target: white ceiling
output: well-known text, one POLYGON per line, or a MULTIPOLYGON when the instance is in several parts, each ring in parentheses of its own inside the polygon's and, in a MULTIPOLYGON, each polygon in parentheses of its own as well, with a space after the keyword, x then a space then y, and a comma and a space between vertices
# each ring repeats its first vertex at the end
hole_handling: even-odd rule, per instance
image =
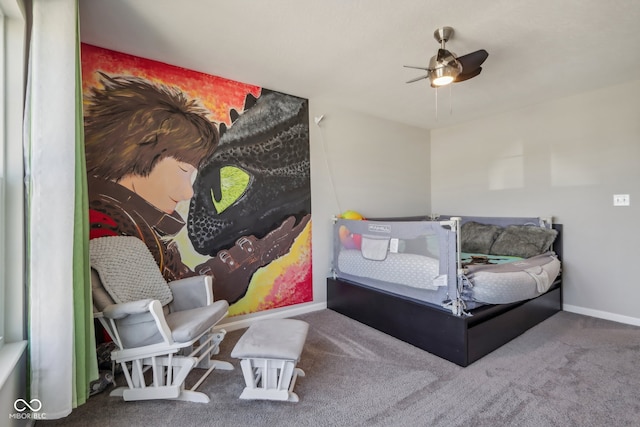
POLYGON ((447 1, 423 0, 80 0, 81 38, 83 42, 311 99, 331 103, 375 116, 428 129, 446 126, 521 107, 640 78, 640 0, 453 0, 447 1), (446 48, 460 56, 484 48, 490 53, 479 77, 438 90, 438 108, 436 116, 436 92, 425 79, 408 85, 404 82, 425 73, 402 65, 426 66, 439 47, 433 36, 434 29, 451 25, 456 31, 446 48))

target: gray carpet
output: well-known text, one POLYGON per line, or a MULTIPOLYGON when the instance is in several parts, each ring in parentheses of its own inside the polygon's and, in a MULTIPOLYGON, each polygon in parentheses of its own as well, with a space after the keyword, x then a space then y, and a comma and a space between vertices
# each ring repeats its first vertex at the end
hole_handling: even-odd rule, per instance
POLYGON ((412 426, 640 426, 640 328, 565 312, 560 312, 504 346, 466 368, 462 368, 329 310, 323 310, 297 317, 310 323, 310 329, 299 366, 307 375, 298 379, 295 390, 301 399, 299 403, 238 400, 244 385, 238 361, 227 356, 243 331, 229 332, 222 345, 220 359, 233 361, 235 371, 215 371, 200 388, 212 398, 210 404, 164 401, 126 402, 108 395, 108 391, 95 396, 65 419, 37 423, 38 427, 58 425, 73 426, 101 425, 108 426, 412 426))

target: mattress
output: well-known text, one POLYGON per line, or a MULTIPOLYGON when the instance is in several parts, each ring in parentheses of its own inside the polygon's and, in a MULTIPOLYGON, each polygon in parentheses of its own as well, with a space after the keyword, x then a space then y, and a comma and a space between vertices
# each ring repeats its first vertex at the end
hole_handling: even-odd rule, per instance
POLYGON ((359 277, 366 277, 382 281, 395 283, 421 289, 437 290, 438 286, 433 282, 438 275, 439 269, 439 260, 431 257, 407 253, 387 253, 385 260, 372 260, 363 257, 360 250, 341 250, 338 259, 339 271, 359 277))
MULTIPOLYGON (((466 266, 466 288, 463 296, 466 301, 487 304, 504 304, 534 298, 546 292, 560 273, 560 260, 551 252, 534 257, 525 259, 519 257, 489 256, 496 264, 476 264, 466 266)), ((404 253, 389 253, 384 260, 373 260, 364 258, 359 250, 341 250, 338 259, 338 266, 342 277, 357 280, 363 278, 374 280, 378 288, 382 288, 397 293, 439 304, 446 298, 446 293, 438 292, 443 284, 438 278, 439 260, 426 256, 404 253), (417 292, 415 290, 432 291, 437 293, 417 292)), ((481 253, 473 256, 480 257, 481 253)))
POLYGON ((376 261, 364 258, 359 250, 341 250, 338 256, 338 261, 337 277, 357 283, 361 286, 373 288, 381 291, 430 304, 437 308, 449 311, 450 309, 445 306, 450 297, 446 280, 439 280, 438 271, 438 259, 414 254, 405 254, 389 253, 384 261, 376 261))

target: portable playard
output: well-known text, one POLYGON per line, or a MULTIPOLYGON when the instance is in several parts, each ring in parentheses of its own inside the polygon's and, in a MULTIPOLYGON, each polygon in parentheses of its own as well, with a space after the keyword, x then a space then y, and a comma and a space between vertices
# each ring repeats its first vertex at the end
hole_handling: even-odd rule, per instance
POLYGON ((335 219, 334 230, 333 275, 328 279, 327 298, 329 308, 462 366, 466 366, 504 344, 561 309, 561 224, 552 225, 550 218, 458 217, 442 216, 435 220, 424 218, 398 218, 371 220, 335 219))

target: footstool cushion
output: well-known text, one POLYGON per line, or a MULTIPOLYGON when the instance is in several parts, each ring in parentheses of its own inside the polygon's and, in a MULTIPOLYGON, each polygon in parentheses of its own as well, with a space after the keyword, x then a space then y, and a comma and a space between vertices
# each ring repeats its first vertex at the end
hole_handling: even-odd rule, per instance
POLYGON ((241 359, 250 358, 282 359, 289 360, 298 360, 303 348, 308 330, 308 324, 303 321, 292 319, 268 319, 252 324, 244 334, 238 341, 231 354, 232 357, 241 359))

